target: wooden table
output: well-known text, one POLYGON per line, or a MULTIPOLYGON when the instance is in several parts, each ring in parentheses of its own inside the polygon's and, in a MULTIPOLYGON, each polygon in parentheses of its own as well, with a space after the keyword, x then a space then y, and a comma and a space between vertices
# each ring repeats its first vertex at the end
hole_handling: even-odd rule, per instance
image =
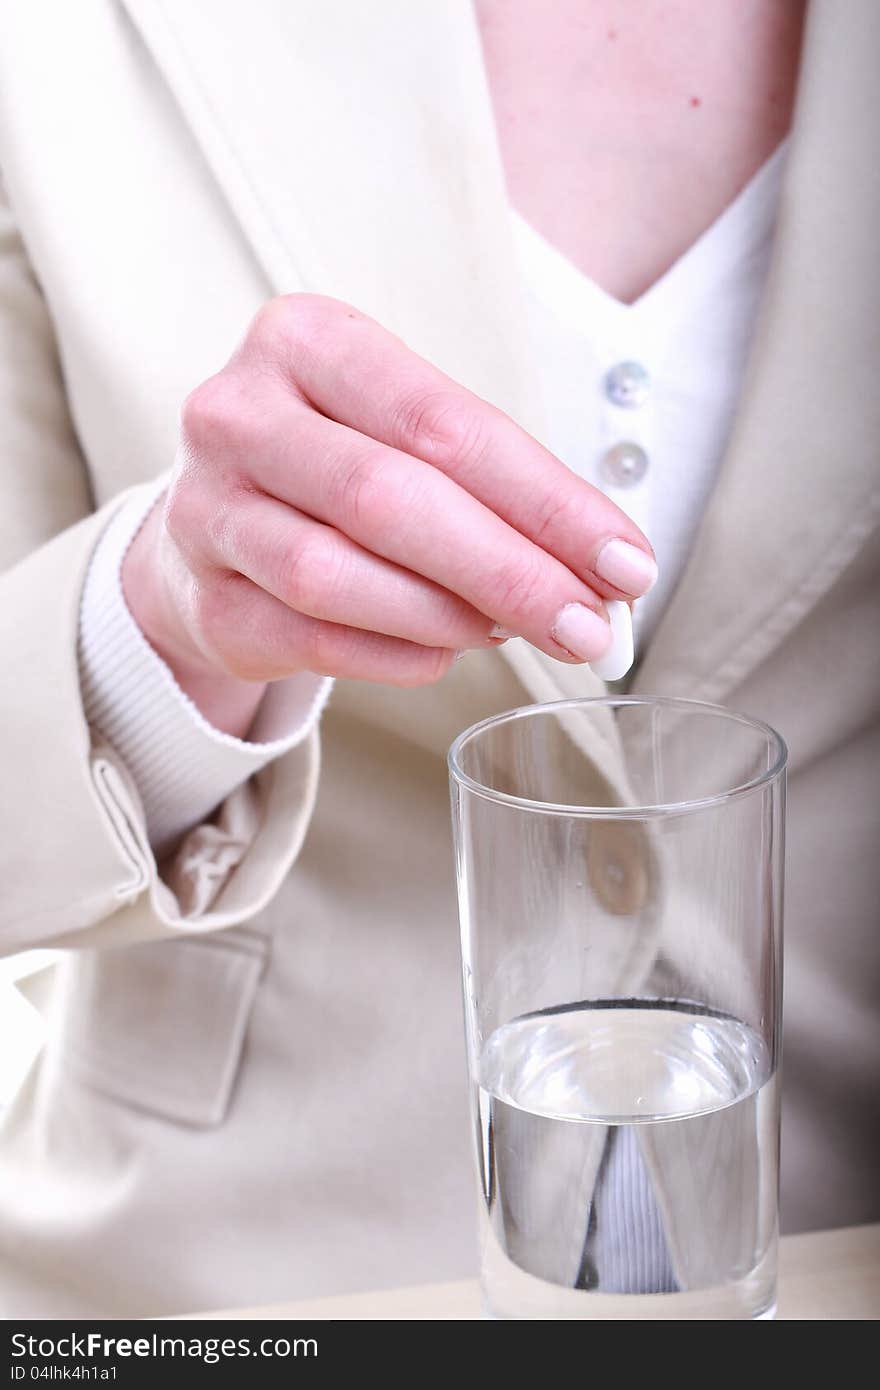
MULTIPOLYGON (((778 1318, 789 1320, 872 1320, 880 1316, 880 1224, 784 1237, 781 1241, 778 1318)), ((332 1297, 199 1315, 215 1319, 374 1320, 475 1320, 481 1317, 479 1291, 476 1280, 332 1297)))

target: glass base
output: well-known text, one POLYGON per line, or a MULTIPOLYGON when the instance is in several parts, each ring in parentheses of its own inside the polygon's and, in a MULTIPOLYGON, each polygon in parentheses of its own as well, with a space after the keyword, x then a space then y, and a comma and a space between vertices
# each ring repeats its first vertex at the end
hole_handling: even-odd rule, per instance
POLYGON ((482 1319, 490 1320, 775 1320, 777 1316, 775 1249, 750 1275, 731 1283, 699 1290, 650 1294, 606 1293, 557 1285, 526 1273, 500 1254, 496 1246, 490 1263, 484 1261, 482 1287, 482 1319))
POLYGON ((507 1315, 494 1311, 484 1297, 481 1312, 481 1320, 667 1320, 776 1320, 778 1306, 776 1301, 764 1311, 751 1314, 740 1312, 722 1312, 707 1305, 700 1311, 686 1311, 684 1307, 667 1304, 662 1309, 656 1304, 648 1310, 646 1299, 688 1299, 687 1295, 618 1296, 608 1295, 587 1295, 597 1300, 588 1310, 578 1314, 566 1313, 540 1313, 507 1315), (640 1304, 638 1310, 631 1303, 640 1304), (600 1304, 605 1305, 600 1312, 600 1304), (616 1306, 611 1310, 612 1303, 616 1306))

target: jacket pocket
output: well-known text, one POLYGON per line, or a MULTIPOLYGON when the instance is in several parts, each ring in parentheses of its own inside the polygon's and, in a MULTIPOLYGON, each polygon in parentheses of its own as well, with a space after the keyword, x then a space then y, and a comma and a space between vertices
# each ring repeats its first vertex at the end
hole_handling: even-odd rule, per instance
POLYGON ((64 1070, 76 1080, 105 1096, 173 1121, 200 1127, 218 1126, 225 1118, 239 1068, 251 1011, 269 952, 268 939, 239 928, 222 933, 77 954, 65 960, 48 1043, 64 1070))

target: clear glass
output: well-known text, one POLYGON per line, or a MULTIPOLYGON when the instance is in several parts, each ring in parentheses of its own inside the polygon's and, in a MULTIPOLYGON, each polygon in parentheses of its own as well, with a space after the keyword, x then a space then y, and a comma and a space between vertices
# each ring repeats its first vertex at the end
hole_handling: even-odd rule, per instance
POLYGON ((774 1316, 776 1278, 785 744, 770 727, 722 708, 691 701, 608 697, 523 708, 477 724, 457 738, 449 754, 461 924, 464 998, 479 1180, 482 1275, 486 1313, 496 1318, 758 1318, 774 1316))

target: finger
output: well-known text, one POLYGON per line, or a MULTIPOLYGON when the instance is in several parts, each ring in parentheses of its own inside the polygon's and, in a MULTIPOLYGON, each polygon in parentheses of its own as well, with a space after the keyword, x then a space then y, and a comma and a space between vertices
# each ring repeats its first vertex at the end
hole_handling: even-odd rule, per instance
POLYGON ((288 360, 297 387, 321 413, 438 468, 603 595, 637 597, 652 587, 657 571, 650 544, 636 525, 600 491, 580 478, 502 412, 457 384, 372 320, 337 301, 294 295, 289 301, 288 360))
POLYGON ((194 619, 202 651, 229 674, 244 680, 272 681, 306 670, 319 674, 406 687, 424 686, 441 678, 455 661, 455 651, 412 643, 394 637, 300 615, 240 574, 216 574, 199 586, 199 607, 194 619))
POLYGON ((509 633, 522 635, 553 657, 590 661, 604 652, 612 637, 598 596, 560 562, 519 533, 439 470, 332 422, 301 403, 290 400, 279 405, 256 453, 251 445, 241 463, 256 473, 265 489, 284 502, 341 531, 364 548, 449 590, 509 633))
POLYGON ((241 573, 295 611, 311 617, 392 636, 429 646, 455 650, 498 645, 491 634, 492 620, 459 597, 427 579, 375 555, 334 529, 261 492, 236 493, 210 521, 210 550, 214 563, 241 573))

